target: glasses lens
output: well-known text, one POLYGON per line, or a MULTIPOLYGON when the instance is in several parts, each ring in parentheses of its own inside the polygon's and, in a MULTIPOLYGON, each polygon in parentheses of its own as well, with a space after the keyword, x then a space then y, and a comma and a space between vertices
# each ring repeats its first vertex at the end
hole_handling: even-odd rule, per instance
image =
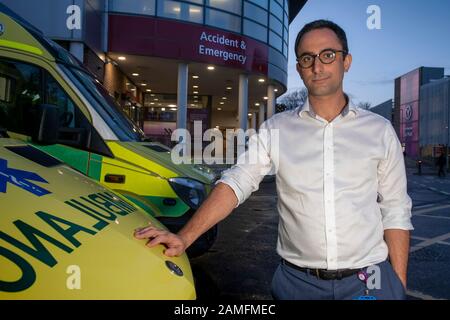
POLYGON ((300 66, 304 68, 308 68, 313 65, 314 57, 310 55, 304 55, 300 57, 299 62, 300 66))
POLYGON ((335 60, 336 54, 334 51, 330 50, 326 50, 322 52, 321 52, 319 57, 322 63, 326 64, 330 64, 331 63, 335 60))

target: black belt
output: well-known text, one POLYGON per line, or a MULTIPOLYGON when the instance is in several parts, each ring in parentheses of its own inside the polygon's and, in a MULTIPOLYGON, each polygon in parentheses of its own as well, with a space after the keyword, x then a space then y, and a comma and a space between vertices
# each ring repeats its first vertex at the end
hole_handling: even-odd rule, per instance
POLYGON ((302 272, 313 275, 320 279, 325 280, 339 280, 353 275, 357 273, 363 269, 343 269, 335 270, 319 269, 303 268, 289 262, 289 261, 282 259, 282 263, 290 267, 302 272))

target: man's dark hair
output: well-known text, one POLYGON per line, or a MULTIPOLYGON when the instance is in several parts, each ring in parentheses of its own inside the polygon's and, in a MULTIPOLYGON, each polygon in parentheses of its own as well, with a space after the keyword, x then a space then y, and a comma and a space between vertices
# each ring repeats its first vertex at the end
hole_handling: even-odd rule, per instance
POLYGON ((349 52, 347 39, 345 31, 339 26, 335 23, 331 21, 327 20, 316 20, 305 25, 300 31, 297 36, 295 44, 295 53, 298 58, 298 47, 303 36, 307 33, 314 30, 319 29, 329 29, 333 31, 337 36, 342 46, 344 51, 349 52))

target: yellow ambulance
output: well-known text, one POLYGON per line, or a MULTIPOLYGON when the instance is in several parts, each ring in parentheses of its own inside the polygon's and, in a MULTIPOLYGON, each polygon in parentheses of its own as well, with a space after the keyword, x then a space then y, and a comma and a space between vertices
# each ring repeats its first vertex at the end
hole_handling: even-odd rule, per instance
MULTIPOLYGON (((0 4, 0 106, 0 126, 6 127, 10 136, 33 145, 124 196, 142 209, 150 213, 153 205, 159 209, 157 218, 173 231, 180 229, 200 205, 211 189, 215 176, 213 172, 205 166, 179 165, 172 163, 169 150, 158 144, 146 141, 141 131, 119 108, 98 80, 68 52, 11 11, 5 6, 0 4), (49 123, 42 136, 38 137, 39 128, 36 119, 38 113, 56 113, 54 123, 49 123), (55 133, 52 137, 48 132, 55 133)), ((188 251, 189 256, 198 256, 210 248, 216 238, 217 230, 215 226, 197 241, 188 251)))
MULTIPOLYGON (((136 228, 151 225, 164 228, 159 222, 123 197, 33 146, 8 137, 6 128, 0 128, 0 300, 17 299, 192 299, 196 297, 192 273, 187 256, 168 258, 163 253, 164 247, 160 245, 151 249, 145 246, 146 241, 134 239, 133 232, 136 228)), ((50 113, 40 113, 41 124, 52 120, 50 113)), ((159 210, 152 207, 155 213, 159 210)))

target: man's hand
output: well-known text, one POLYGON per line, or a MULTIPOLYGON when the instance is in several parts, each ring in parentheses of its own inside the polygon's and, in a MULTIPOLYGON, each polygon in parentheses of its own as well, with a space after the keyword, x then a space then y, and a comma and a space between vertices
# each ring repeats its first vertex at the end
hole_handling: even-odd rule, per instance
POLYGON ((186 243, 183 238, 166 230, 158 229, 154 227, 147 227, 145 228, 136 229, 134 235, 138 239, 150 239, 145 246, 153 247, 159 244, 165 245, 167 249, 163 252, 167 257, 179 256, 183 254, 187 247, 186 243))
POLYGON ((223 183, 219 183, 211 192, 207 199, 203 203, 194 215, 180 231, 176 234, 153 227, 148 227, 136 229, 134 235, 138 239, 150 239, 147 243, 147 247, 153 247, 159 244, 165 245, 167 249, 163 252, 168 257, 179 256, 199 237, 217 223, 229 215, 238 204, 238 200, 231 187, 223 183))

